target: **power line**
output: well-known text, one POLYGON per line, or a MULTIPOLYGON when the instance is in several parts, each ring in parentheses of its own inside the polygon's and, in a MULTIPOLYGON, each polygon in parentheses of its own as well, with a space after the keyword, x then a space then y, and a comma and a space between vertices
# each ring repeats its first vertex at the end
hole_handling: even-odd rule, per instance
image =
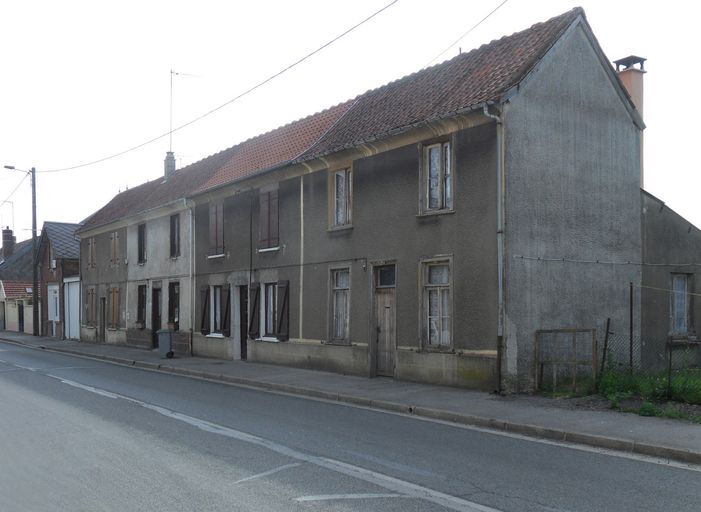
POLYGON ((0 205, 1 206, 8 202, 9 202, 10 197, 12 197, 14 193, 18 190, 21 184, 22 184, 29 174, 30 173, 26 173, 17 185, 8 196, 4 199, 0 205))
POLYGON ((505 4, 509 1, 508 0, 504 0, 499 4, 494 9, 478 22, 469 29, 441 52, 432 59, 426 63, 423 67, 426 68, 448 51, 448 50, 454 46, 475 29, 478 27, 505 4))
POLYGON ((701 263, 692 262, 686 263, 652 263, 632 261, 621 261, 595 260, 581 260, 564 258, 552 258, 518 255, 514 255, 513 258, 516 259, 544 262, 554 262, 567 263, 590 264, 621 265, 643 266, 652 267, 674 267, 697 266, 701 266, 701 263))
POLYGON ((186 123, 144 142, 108 156, 85 163, 63 168, 44 170, 38 172, 48 173, 69 171, 97 164, 123 155, 134 151, 168 136, 175 132, 187 127, 216 112, 242 98, 310 58, 367 22, 398 2, 400 0, 392 0, 391 2, 334 38, 303 57, 231 99, 224 103, 210 110, 186 123))

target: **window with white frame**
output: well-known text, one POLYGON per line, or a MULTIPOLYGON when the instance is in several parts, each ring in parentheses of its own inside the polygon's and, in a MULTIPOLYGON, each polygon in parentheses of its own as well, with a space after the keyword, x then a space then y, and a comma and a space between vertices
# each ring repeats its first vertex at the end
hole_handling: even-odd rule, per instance
POLYGON ((422 311, 424 344, 430 347, 443 348, 450 347, 452 342, 452 319, 451 266, 449 260, 424 262, 422 266, 423 280, 423 298, 422 311))
POLYGON ((422 181, 422 211, 429 212, 453 209, 453 171, 452 144, 447 141, 423 146, 422 167, 423 172, 422 181))
MULTIPOLYGON (((227 283, 226 285, 206 285, 201 288, 200 293, 201 298, 200 301, 201 306, 200 313, 200 325, 201 333, 205 335, 220 335, 226 337, 230 336, 230 324, 229 320, 230 300, 230 287, 227 283)), ((176 288, 175 283, 171 283, 173 286, 171 292, 173 296, 177 295, 179 301, 179 284, 176 288)), ((179 319, 175 320, 179 312, 173 311, 173 319, 179 323, 179 319)))
POLYGON ((222 286, 212 286, 212 307, 211 328, 210 333, 213 334, 221 333, 222 307, 222 286))
POLYGON ((352 169, 344 169, 332 172, 332 190, 333 198, 332 227, 345 226, 351 224, 352 220, 352 169))
POLYGON ((277 332, 276 326, 277 310, 277 283, 266 283, 264 287, 263 307, 264 315, 264 336, 275 336, 277 332))
POLYGON ((690 275, 686 274, 672 274, 671 314, 671 331, 672 335, 681 336, 686 336, 690 334, 692 330, 691 323, 690 291, 691 282, 690 275))
POLYGON ((340 342, 349 340, 349 322, 350 300, 350 270, 347 268, 331 270, 331 291, 332 295, 331 300, 332 305, 331 332, 331 340, 340 342))

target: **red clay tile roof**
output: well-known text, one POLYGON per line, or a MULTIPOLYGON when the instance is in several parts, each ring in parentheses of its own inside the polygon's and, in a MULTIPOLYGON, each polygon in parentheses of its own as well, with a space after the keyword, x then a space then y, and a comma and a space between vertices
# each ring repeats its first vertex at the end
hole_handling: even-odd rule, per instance
POLYGON ((407 76, 328 109, 250 139, 180 170, 166 182, 160 178, 117 195, 105 206, 85 221, 79 232, 110 223, 121 218, 248 177, 265 170, 311 159, 400 132, 417 125, 452 116, 488 102, 498 101, 502 95, 521 81, 576 19, 585 13, 580 7, 516 33, 491 42, 445 62, 407 76))
POLYGON ((190 195, 196 190, 218 170, 231 157, 234 147, 210 156, 204 159, 178 170, 167 180, 161 177, 125 191, 117 195, 107 204, 83 222, 82 226, 75 232, 78 233, 113 222, 119 219, 153 208, 164 205, 190 195))
POLYGON ((578 16, 584 17, 584 11, 579 7, 523 31, 495 40, 476 49, 434 66, 417 72, 361 95, 351 110, 319 142, 304 155, 304 160, 381 138, 414 126, 450 116, 479 106, 487 102, 498 101, 503 94, 519 83, 545 54, 578 16))
POLYGON ((32 282, 10 281, 3 281, 3 286, 6 298, 12 299, 32 297, 32 282), (30 290, 29 292, 26 290, 30 290))
POLYGON ((354 103, 348 101, 245 141, 231 148, 232 156, 215 174, 201 186, 199 190, 206 190, 227 183, 239 180, 263 170, 271 168, 298 158, 317 142, 348 110, 354 103))

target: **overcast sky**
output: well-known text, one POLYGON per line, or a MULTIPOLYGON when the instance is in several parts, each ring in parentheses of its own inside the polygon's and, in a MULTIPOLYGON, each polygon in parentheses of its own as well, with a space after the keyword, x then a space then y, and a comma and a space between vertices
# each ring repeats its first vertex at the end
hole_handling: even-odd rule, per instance
MULTIPOLYGON (((227 101, 315 49, 388 4, 391 0, 356 0, 352 3, 320 0, 236 2, 230 1, 41 1, 25 0, 0 3, 0 164, 45 171, 77 165, 103 158, 168 132, 170 69, 177 71, 173 88, 173 123, 176 127, 227 101)), ((173 134, 173 148, 179 168, 261 133, 323 109, 422 68, 503 1, 433 0, 400 0, 375 18, 282 76, 201 121, 173 134)), ((612 60, 633 54, 647 58, 645 84, 645 188, 695 224, 701 226, 699 161, 696 148, 701 107, 692 90, 700 82, 698 18, 701 8, 696 2, 669 1, 665 2, 581 0, 586 16, 607 57, 612 60)), ((38 227, 46 220, 79 222, 101 207, 120 191, 160 176, 169 141, 168 136, 126 155, 73 171, 37 174, 38 227)), ((562 0, 510 0, 481 25, 444 54, 438 62, 524 28, 564 12, 578 4, 562 0)), ((31 236, 31 188, 26 179, 7 204, 0 206, 0 223, 14 228, 19 241, 31 236)), ((0 168, 0 201, 4 200, 24 175, 0 168)))

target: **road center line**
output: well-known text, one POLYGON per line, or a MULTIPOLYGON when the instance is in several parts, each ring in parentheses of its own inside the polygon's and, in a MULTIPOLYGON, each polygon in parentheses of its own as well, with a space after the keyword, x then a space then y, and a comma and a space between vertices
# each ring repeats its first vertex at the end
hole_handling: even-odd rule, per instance
POLYGON ((303 496, 295 499, 295 501, 301 502, 320 501, 340 500, 361 499, 397 498, 406 498, 410 496, 398 494, 373 494, 368 493, 364 494, 335 494, 329 495, 307 496, 303 496))
POLYGON ((233 484, 238 484, 271 475, 281 471, 295 467, 301 466, 301 463, 290 463, 292 464, 287 464, 270 470, 238 480, 233 484))
POLYGON ((486 506, 387 475, 332 459, 308 454, 283 445, 270 440, 197 418, 130 397, 85 385, 55 376, 47 374, 46 375, 68 385, 103 396, 111 398, 118 398, 195 427, 207 432, 220 435, 265 448, 281 455, 297 460, 308 463, 382 487, 388 490, 408 497, 422 499, 459 512, 502 512, 497 509, 486 506))

